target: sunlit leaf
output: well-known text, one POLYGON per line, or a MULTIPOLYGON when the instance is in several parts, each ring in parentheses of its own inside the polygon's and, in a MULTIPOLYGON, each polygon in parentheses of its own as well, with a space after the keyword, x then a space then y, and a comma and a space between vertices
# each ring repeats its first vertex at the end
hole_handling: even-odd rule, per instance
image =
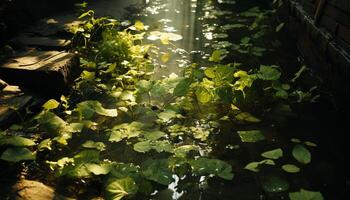
POLYGON ((257 130, 251 130, 249 131, 238 131, 238 133, 242 141, 242 142, 246 142, 251 143, 260 141, 265 139, 265 137, 262 133, 261 131, 257 130))
POLYGON ((52 140, 50 139, 46 139, 42 141, 41 141, 38 146, 38 150, 41 151, 48 149, 46 150, 52 150, 51 144, 52 146, 52 140))
POLYGON ((195 93, 197 98, 199 102, 204 104, 210 102, 212 100, 213 96, 212 92, 208 89, 203 87, 199 87, 196 91, 195 93))
POLYGON ((147 141, 142 141, 135 144, 134 145, 134 150, 138 152, 144 153, 150 151, 152 149, 152 145, 151 145, 150 141, 146 140, 147 141))
POLYGON ((97 164, 93 163, 87 163, 89 164, 85 164, 86 168, 92 173, 95 175, 105 175, 109 173, 111 169, 111 164, 109 163, 101 163, 97 164))
POLYGON ((46 110, 52 110, 57 108, 60 104, 60 103, 55 100, 55 99, 51 99, 47 101, 42 107, 46 110))
POLYGON ((144 24, 140 21, 136 21, 134 25, 135 28, 139 31, 143 31, 145 28, 144 24))
POLYGON ((289 173, 296 173, 300 172, 300 168, 292 164, 285 164, 287 165, 283 165, 282 168, 283 170, 289 173))
POLYGON ((174 152, 177 157, 186 157, 188 153, 192 151, 196 151, 198 152, 200 148, 198 147, 200 146, 192 145, 185 145, 178 147, 174 149, 174 152))
POLYGON ((247 165, 243 168, 254 172, 259 172, 260 170, 259 166, 260 168, 260 165, 266 164, 264 165, 275 165, 275 162, 273 160, 267 159, 265 160, 263 160, 259 162, 252 162, 247 164, 247 165))
POLYGON ((209 61, 214 62, 220 62, 222 59, 222 51, 220 50, 217 50, 213 51, 213 52, 211 56, 210 55, 209 61))
POLYGON ((257 123, 261 122, 261 120, 255 117, 251 114, 247 112, 242 112, 238 114, 235 117, 235 119, 242 122, 246 122, 257 123))
POLYGON ((78 104, 76 109, 84 118, 85 119, 91 119, 94 115, 96 113, 100 115, 111 117, 115 117, 118 115, 117 110, 118 109, 105 109, 100 102, 96 101, 85 101, 78 104))
POLYGON ((298 161, 303 164, 307 164, 311 162, 311 154, 309 150, 302 145, 298 144, 294 146, 292 153, 293 157, 298 161))
POLYGON ((85 148, 94 149, 96 149, 100 151, 104 151, 106 146, 103 142, 96 142, 89 140, 87 141, 81 145, 85 148))
POLYGON ((278 148, 280 149, 277 149, 265 152, 261 154, 261 156, 266 158, 273 159, 278 159, 282 157, 283 157, 283 153, 282 149, 278 148))
POLYGON ((304 190, 306 189, 301 189, 301 190, 297 192, 293 192, 289 193, 289 198, 292 200, 324 200, 324 199, 323 195, 319 192, 304 190))
POLYGON ((0 158, 1 159, 10 162, 16 162, 28 160, 35 160, 36 156, 28 149, 23 147, 15 147, 11 148, 7 148, 2 154, 0 158))
POLYGON ((0 145, 9 145, 13 146, 22 147, 34 146, 35 144, 35 142, 33 140, 29 139, 19 136, 4 136, 0 141, 0 145))
POLYGON ((162 53, 161 60, 163 64, 164 62, 164 64, 168 62, 170 58, 170 54, 168 53, 164 53, 163 55, 162 53))
POLYGON ((107 199, 105 200, 119 200, 127 198, 130 198, 136 194, 138 190, 138 187, 133 179, 129 177, 125 177, 127 178, 119 178, 121 179, 115 178, 109 178, 107 181, 105 188, 106 194, 105 198, 107 199))
POLYGON ((148 131, 144 132, 144 135, 146 139, 154 141, 159 139, 165 136, 166 134, 164 132, 160 131, 148 131))

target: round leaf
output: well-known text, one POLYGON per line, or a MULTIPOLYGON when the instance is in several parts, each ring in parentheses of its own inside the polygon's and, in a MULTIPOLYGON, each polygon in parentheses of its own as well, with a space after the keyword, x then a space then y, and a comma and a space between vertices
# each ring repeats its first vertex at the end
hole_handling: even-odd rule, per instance
POLYGON ((299 145, 295 145, 292 152, 293 157, 299 162, 303 164, 307 164, 311 162, 311 154, 307 148, 306 149, 303 145, 297 144, 299 145))

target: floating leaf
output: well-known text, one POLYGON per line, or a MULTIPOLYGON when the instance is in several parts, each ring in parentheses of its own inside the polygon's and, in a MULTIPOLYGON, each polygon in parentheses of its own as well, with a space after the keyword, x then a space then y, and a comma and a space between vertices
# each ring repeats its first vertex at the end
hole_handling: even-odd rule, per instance
POLYGON ((267 192, 276 193, 286 191, 289 189, 289 183, 285 180, 277 176, 269 176, 265 178, 262 183, 262 188, 267 192))
POLYGON ((261 64, 260 69, 257 75, 258 77, 259 78, 263 80, 278 80, 280 78, 281 74, 281 73, 278 69, 277 71, 278 66, 272 65, 270 66, 262 65, 261 64))
POLYGON ((311 162, 311 154, 309 150, 302 145, 298 144, 299 145, 295 145, 292 152, 293 157, 298 161, 303 164, 307 164, 311 162))
POLYGON ((146 140, 146 141, 139 142, 135 144, 134 145, 133 149, 138 152, 144 153, 150 151, 152 148, 150 141, 146 140))
POLYGON ((105 195, 106 200, 120 200, 124 198, 130 198, 136 194, 138 190, 138 188, 135 182, 132 178, 128 177, 124 178, 116 179, 118 178, 112 178, 108 179, 105 187, 106 193, 106 197, 105 195))
POLYGON ((5 137, 0 140, 0 145, 9 145, 13 146, 22 147, 34 146, 35 144, 35 142, 30 139, 25 138, 20 136, 3 136, 5 137))
POLYGON ((261 120, 255 117, 251 114, 247 112, 242 112, 238 114, 235 117, 236 120, 243 122, 257 123, 261 122, 261 120))
POLYGON ((38 146, 38 150, 41 151, 46 150, 44 149, 51 150, 52 150, 51 144, 52 146, 52 140, 50 139, 46 139, 42 141, 41 141, 39 145, 38 146))
POLYGON ((51 99, 47 101, 42 107, 46 110, 52 110, 57 108, 60 104, 60 103, 55 100, 55 99, 51 99))
POLYGON ((168 62, 170 58, 170 54, 169 53, 166 53, 162 54, 161 58, 160 58, 162 62, 163 64, 164 62, 164 64, 168 62))
POLYGON ((136 21, 134 25, 135 28, 139 31, 143 31, 145 28, 144 24, 140 21, 136 21))
POLYGON ((224 179, 228 180, 232 180, 234 176, 232 172, 232 166, 225 162, 217 159, 199 158, 195 160, 190 161, 192 168, 193 173, 200 175, 212 174, 224 179))
POLYGON ((314 143, 309 141, 305 141, 304 144, 311 147, 317 147, 317 144, 314 143))
POLYGON ((253 130, 249 131, 238 131, 238 133, 243 143, 244 142, 250 142, 248 143, 257 142, 265 139, 265 136, 260 132, 262 131, 256 130, 253 130))
POLYGON ((169 185, 172 181, 173 183, 172 173, 168 166, 168 161, 165 159, 156 159, 158 160, 149 159, 142 164, 142 172, 145 177, 150 180, 154 181, 163 185, 169 185))
POLYGON ((282 168, 283 170, 289 173, 296 173, 300 172, 300 168, 292 164, 285 164, 287 165, 283 165, 282 168))
POLYGON ((100 115, 111 117, 115 117, 118 115, 117 110, 118 109, 105 109, 100 102, 96 101, 85 101, 78 104, 76 110, 86 119, 91 119, 94 115, 96 113, 100 115))
POLYGON ((104 151, 106 146, 103 142, 96 142, 89 140, 87 141, 83 144, 81 145, 85 148, 94 149, 96 149, 100 151, 104 151))
POLYGON ((166 134, 164 132, 160 131, 146 131, 144 134, 144 135, 146 139, 154 141, 159 139, 165 136, 166 134))
POLYGON ((175 111, 168 109, 165 110, 165 111, 158 114, 158 118, 163 122, 167 122, 171 120, 172 119, 177 117, 177 113, 175 111))
POLYGON ((324 200, 324 199, 323 195, 319 192, 304 190, 306 189, 302 189, 298 192, 295 192, 289 193, 289 198, 292 200, 324 200))
POLYGON ((261 156, 266 158, 273 159, 278 159, 282 157, 283 157, 283 150, 279 148, 280 149, 277 149, 265 152, 261 154, 261 156))
POLYGON ((25 148, 18 147, 15 147, 11 148, 7 148, 2 154, 0 158, 1 159, 10 162, 17 162, 27 160, 35 160, 36 155, 32 153, 29 149, 25 148))
POLYGON ((111 164, 109 163, 99 163, 101 164, 87 163, 89 164, 85 164, 86 168, 92 173, 95 175, 104 175, 108 174, 111 170, 111 164))
POLYGON ((261 170, 259 169, 260 165, 264 164, 267 165, 275 165, 275 162, 273 160, 267 159, 265 160, 263 160, 259 162, 252 162, 246 165, 246 166, 243 168, 254 172, 258 172, 261 170))
POLYGON ((222 51, 220 50, 217 50, 213 51, 213 52, 211 56, 210 55, 209 61, 214 62, 220 62, 222 59, 222 51))
POLYGON ((200 148, 198 147, 200 146, 192 145, 185 145, 178 147, 174 149, 174 152, 175 156, 180 157, 181 157, 185 158, 189 152, 193 151, 197 151, 198 152, 200 148))

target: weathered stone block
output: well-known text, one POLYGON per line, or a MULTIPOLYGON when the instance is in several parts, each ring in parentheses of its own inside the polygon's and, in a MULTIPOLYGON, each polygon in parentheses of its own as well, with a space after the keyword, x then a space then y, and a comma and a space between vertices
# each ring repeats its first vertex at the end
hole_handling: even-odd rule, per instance
POLYGON ((79 59, 74 54, 61 51, 37 51, 33 50, 22 54, 0 65, 0 77, 11 85, 19 85, 25 88, 29 88, 36 92, 54 95, 58 95, 65 91, 68 85, 79 73, 79 59))

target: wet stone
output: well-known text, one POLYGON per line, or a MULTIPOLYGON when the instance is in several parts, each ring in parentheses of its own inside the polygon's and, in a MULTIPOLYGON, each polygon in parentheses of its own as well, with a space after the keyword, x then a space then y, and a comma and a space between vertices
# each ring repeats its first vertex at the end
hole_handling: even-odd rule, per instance
POLYGON ((12 40, 11 42, 14 46, 37 47, 41 49, 48 50, 62 50, 67 49, 67 48, 71 42, 70 41, 70 40, 63 39, 51 37, 47 37, 41 36, 40 37, 36 36, 32 36, 29 34, 22 34, 22 35, 12 40))
POLYGON ((53 188, 46 185, 40 182, 28 180, 21 180, 13 186, 12 190, 14 194, 15 198, 13 199, 18 200, 73 200, 73 198, 69 198, 59 194, 57 194, 53 188))
POLYGON ((32 90, 36 92, 48 94, 60 94, 65 91, 68 85, 79 73, 79 59, 74 54, 61 51, 38 51, 34 50, 23 53, 16 57, 8 60, 4 63, 0 65, 0 74, 2 79, 12 85, 19 85, 32 90))

